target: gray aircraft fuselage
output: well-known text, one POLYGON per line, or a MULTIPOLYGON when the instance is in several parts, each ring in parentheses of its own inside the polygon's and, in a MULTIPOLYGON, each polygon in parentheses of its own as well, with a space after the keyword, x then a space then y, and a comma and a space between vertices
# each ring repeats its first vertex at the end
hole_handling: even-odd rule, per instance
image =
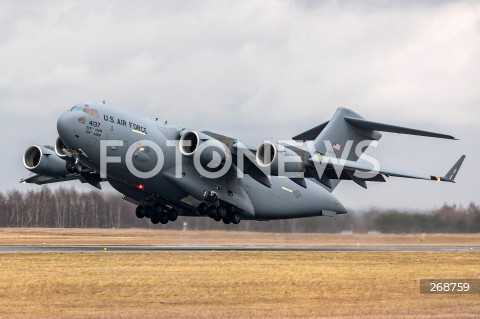
MULTIPOLYGON (((223 177, 216 179, 203 178, 192 164, 192 158, 180 154, 182 162, 182 178, 175 177, 176 159, 179 154, 178 146, 167 145, 167 141, 178 140, 180 132, 184 129, 141 117, 136 115, 104 104, 82 104, 74 107, 60 116, 57 123, 59 137, 69 149, 81 150, 84 155, 77 158, 79 162, 96 171, 100 171, 100 140, 123 140, 123 146, 106 146, 107 157, 121 157, 121 163, 107 163, 107 181, 119 192, 140 203, 144 201, 150 196, 157 196, 163 203, 180 208, 180 215, 196 215, 196 207, 200 204, 205 191, 214 191, 220 200, 236 205, 242 212, 242 219, 252 219, 263 220, 317 216, 322 215, 322 211, 345 213, 345 208, 322 184, 306 179, 307 188, 303 188, 287 178, 272 176, 270 189, 246 175, 239 179, 234 172, 230 172, 223 177), (160 146, 164 155, 164 163, 161 171, 152 178, 142 179, 133 175, 126 166, 126 158, 127 149, 141 140, 150 140, 160 146), (92 111, 88 114, 82 111, 85 107, 92 111)), ((154 150, 147 148, 142 152, 135 152, 132 157, 133 164, 139 171, 150 172, 157 163, 157 156, 154 150)))

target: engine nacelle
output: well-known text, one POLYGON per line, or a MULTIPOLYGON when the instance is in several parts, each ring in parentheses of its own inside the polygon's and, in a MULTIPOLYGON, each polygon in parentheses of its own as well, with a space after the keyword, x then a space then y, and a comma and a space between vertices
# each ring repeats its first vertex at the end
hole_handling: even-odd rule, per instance
POLYGON ((198 133, 194 131, 185 131, 181 133, 181 136, 179 142, 180 151, 183 155, 188 156, 193 156, 194 153, 198 146, 200 142, 200 138, 198 133))
POLYGON ((303 173, 305 170, 305 166, 301 158, 298 154, 282 145, 265 142, 260 145, 256 153, 256 163, 262 168, 268 169, 270 170, 269 174, 273 176, 284 175, 291 173, 303 173), (281 170, 282 166, 284 170, 281 170))
POLYGON ((52 147, 41 146, 31 145, 25 152, 23 158, 23 163, 26 168, 31 171, 38 174, 47 176, 52 177, 59 177, 64 176, 68 174, 66 166, 66 161, 58 156, 57 155, 52 147))
POLYGON ((210 168, 212 169, 217 167, 222 163, 231 158, 230 150, 223 143, 218 140, 200 132, 192 131, 183 131, 179 143, 179 145, 181 154, 190 157, 200 156, 199 157, 200 162, 204 168, 210 168))
POLYGON ((61 137, 57 137, 55 144, 54 150, 57 156, 63 158, 64 158, 70 155, 68 149, 60 138, 61 137))

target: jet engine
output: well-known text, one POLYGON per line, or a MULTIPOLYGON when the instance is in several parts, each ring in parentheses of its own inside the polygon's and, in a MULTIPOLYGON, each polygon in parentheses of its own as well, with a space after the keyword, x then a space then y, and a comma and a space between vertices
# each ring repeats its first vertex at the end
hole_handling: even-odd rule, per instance
POLYGON ((230 151, 225 144, 214 138, 200 132, 186 130, 181 133, 181 137, 179 143, 180 153, 188 157, 194 157, 197 152, 199 152, 199 156, 200 162, 204 168, 210 168, 212 169, 217 167, 228 159, 231 158, 230 151))
POLYGON ((63 142, 60 137, 57 137, 55 144, 54 150, 57 156, 63 158, 69 156, 69 152, 68 149, 63 142))
POLYGON ((68 174, 66 166, 66 161, 58 156, 57 155, 54 150, 52 146, 39 146, 33 145, 28 147, 24 154, 23 159, 23 163, 26 168, 31 171, 38 174, 47 176, 52 177, 59 177, 64 176, 68 174))
POLYGON ((298 154, 282 145, 278 144, 274 144, 270 142, 265 142, 260 145, 256 153, 256 159, 257 163, 261 168, 270 169, 269 174, 273 176, 283 175, 280 169, 283 165, 283 173, 303 173, 305 170, 305 166, 301 158, 298 154))
POLYGON ((198 146, 200 142, 200 138, 197 132, 193 131, 183 131, 180 138, 179 145, 181 153, 186 156, 193 156, 194 153, 198 146))

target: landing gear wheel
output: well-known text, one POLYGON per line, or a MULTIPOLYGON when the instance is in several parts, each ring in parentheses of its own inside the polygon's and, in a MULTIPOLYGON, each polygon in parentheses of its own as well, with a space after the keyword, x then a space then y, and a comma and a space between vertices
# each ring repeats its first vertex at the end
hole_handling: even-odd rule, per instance
POLYGON ((177 220, 178 216, 178 215, 177 211, 172 209, 168 213, 168 219, 173 222, 173 221, 177 220))
POLYGON ((153 215, 154 211, 154 208, 152 207, 144 206, 143 210, 144 214, 145 217, 148 218, 152 218, 154 214, 153 215))
POLYGON ((230 215, 227 214, 226 216, 222 218, 223 222, 226 224, 230 224, 231 222, 231 220, 230 215))
POLYGON ((209 207, 208 205, 207 212, 209 217, 214 218, 217 214, 217 209, 214 205, 210 205, 209 207))
POLYGON ((220 217, 220 216, 216 215, 213 219, 218 222, 219 221, 223 219, 220 217))
POLYGON ((230 215, 232 217, 230 217, 233 224, 237 224, 241 221, 241 217, 239 213, 237 212, 235 212, 230 215))
POLYGON ((145 216, 145 214, 144 214, 142 206, 137 206, 136 209, 135 213, 136 213, 137 218, 144 218, 145 216))
POLYGON ((159 221, 163 224, 167 224, 169 220, 169 217, 167 213, 164 212, 159 215, 159 221))
POLYGON ((75 165, 72 163, 67 163, 66 167, 68 172, 71 173, 75 173, 75 165))
POLYGON ((155 214, 151 216, 151 221, 153 224, 157 224, 161 221, 160 218, 161 215, 157 214, 155 214))
POLYGON ((83 166, 80 164, 76 164, 74 167, 75 172, 79 174, 82 173, 83 169, 83 166))
POLYGON ((227 212, 226 208, 224 206, 220 206, 217 210, 217 214, 221 219, 226 216, 227 212))

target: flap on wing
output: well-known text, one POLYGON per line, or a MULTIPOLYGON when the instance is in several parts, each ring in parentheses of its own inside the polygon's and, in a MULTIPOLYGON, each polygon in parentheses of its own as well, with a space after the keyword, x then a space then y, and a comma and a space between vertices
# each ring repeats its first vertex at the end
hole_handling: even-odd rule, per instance
POLYGON ((100 182, 107 180, 105 179, 101 179, 98 173, 94 172, 88 172, 90 173, 74 174, 69 175, 62 177, 50 177, 33 173, 32 173, 27 177, 22 179, 19 183, 30 183, 40 185, 48 184, 53 183, 77 180, 81 181, 83 183, 88 183, 97 188, 101 189, 100 182))
POLYGON ((21 179, 20 183, 31 183, 40 185, 59 182, 75 180, 79 179, 80 175, 75 174, 64 177, 54 178, 56 177, 50 177, 33 173, 31 173, 28 177, 21 179))

